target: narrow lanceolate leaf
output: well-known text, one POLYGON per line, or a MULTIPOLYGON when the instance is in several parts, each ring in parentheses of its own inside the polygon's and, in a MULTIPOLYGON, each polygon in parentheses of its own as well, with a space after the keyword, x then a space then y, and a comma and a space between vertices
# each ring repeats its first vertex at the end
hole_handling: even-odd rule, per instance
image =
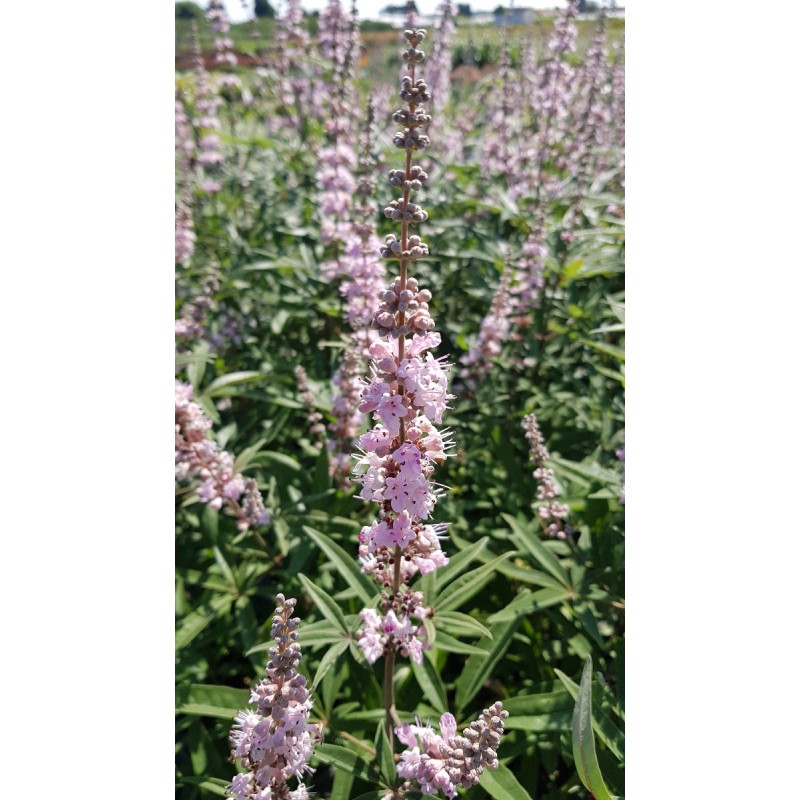
POLYGON ((566 601, 574 596, 572 590, 561 587, 556 589, 552 588, 545 588, 534 592, 524 591, 505 608, 489 617, 490 623, 512 620, 520 616, 525 616, 566 601))
POLYGON ((497 770, 485 770, 480 780, 480 785, 489 795, 497 800, 533 800, 533 798, 519 782, 510 769, 501 763, 497 770))
POLYGON ((342 634, 347 635, 348 632, 343 612, 332 598, 303 574, 299 574, 300 579, 306 592, 310 595, 320 613, 334 625, 342 634))
POLYGON ((504 725, 507 730, 523 730, 533 732, 567 731, 571 730, 572 710, 563 710, 535 716, 519 715, 509 716, 504 725))
POLYGON ((451 611, 437 613, 434 618, 434 623, 437 628, 446 630, 450 634, 455 636, 462 635, 471 636, 469 635, 486 636, 491 638, 491 634, 490 630, 476 619, 464 613, 451 611))
POLYGON ((429 657, 427 652, 423 652, 423 662, 419 664, 411 660, 411 667, 417 681, 431 705, 440 713, 445 713, 447 709, 447 700, 445 687, 439 674, 429 657))
POLYGON ((372 782, 377 777, 366 761, 348 749, 338 745, 323 743, 315 746, 314 755, 320 762, 332 765, 364 780, 372 782))
MULTIPOLYGON (((303 624, 299 629, 298 643, 304 648, 308 647, 313 648, 335 643, 342 640, 341 632, 326 618, 315 623, 303 624)), ((267 648, 274 645, 274 642, 268 642, 267 648)))
POLYGON ((589 655, 584 664, 579 691, 574 711, 572 725, 573 753, 578 774, 582 782, 596 800, 613 800, 603 780, 597 759, 592 724, 592 700, 591 693, 592 663, 589 655))
POLYGON ((249 702, 250 694, 248 690, 224 686, 195 684, 190 686, 179 686, 176 691, 177 713, 190 715, 207 716, 228 719, 235 717, 239 710, 244 709, 249 702))
POLYGON ((245 383, 256 381, 262 377, 261 373, 257 371, 242 371, 227 374, 217 378, 204 390, 203 394, 207 397, 215 397, 233 393, 230 387, 245 383))
POLYGON ((337 660, 348 648, 350 643, 348 639, 339 642, 328 649, 321 660, 314 677, 311 689, 314 691, 327 673, 337 660))
MULTIPOLYGON (((484 655, 488 655, 488 650, 479 646, 465 642, 446 633, 440 629, 437 633, 435 641, 432 642, 432 646, 447 652, 451 652, 470 655, 473 654, 484 655)), ((491 640, 491 634, 486 638, 491 640)))
POLYGON ((392 746, 387 735, 385 722, 382 720, 377 727, 375 742, 377 757, 377 762, 381 771, 381 775, 385 782, 391 785, 395 779, 395 765, 392 746))
POLYGON ((213 549, 214 558, 225 578, 229 582, 231 591, 236 591, 238 587, 234 573, 227 562, 219 548, 215 546, 213 549))
POLYGON ((229 595, 218 595, 211 600, 209 604, 195 610, 181 620, 176 631, 175 647, 178 652, 191 642, 216 616, 223 608, 233 602, 233 597, 229 595))
MULTIPOLYGON (((624 734, 605 712, 600 709, 594 709, 592 715, 592 724, 595 732, 620 762, 624 761, 624 734)), ((579 693, 579 686, 560 670, 555 669, 556 674, 562 682, 574 700, 577 700, 579 693)))
POLYGON ((196 786, 208 793, 222 797, 229 796, 227 790, 228 785, 230 785, 230 781, 212 777, 206 778, 201 778, 194 776, 185 776, 180 779, 180 785, 185 785, 196 786))
POLYGON ((325 554, 331 561, 348 584, 356 593, 365 605, 370 605, 376 593, 375 583, 359 570, 358 562, 352 554, 346 553, 344 549, 323 533, 307 526, 303 526, 304 531, 325 554))
POLYGON ((535 534, 510 515, 503 512, 502 516, 509 525, 517 542, 527 550, 539 564, 565 587, 569 586, 569 579, 566 572, 557 559, 535 534))
POLYGON ((352 787, 354 780, 354 775, 343 770, 336 770, 330 796, 330 800, 348 800, 351 795, 352 787))
POLYGON ((433 603, 436 613, 457 609, 464 603, 480 591, 483 586, 491 579, 498 563, 516 554, 516 551, 510 551, 475 569, 463 575, 444 589, 433 603))
POLYGON ((488 542, 488 537, 483 537, 478 541, 453 555, 446 566, 438 570, 434 573, 428 573, 436 576, 438 586, 442 588, 459 576, 468 567, 471 562, 479 557, 485 548, 488 542))
POLYGON ((503 700, 503 707, 509 714, 509 720, 519 715, 537 716, 550 714, 554 712, 569 712, 571 721, 571 715, 574 708, 574 700, 562 686, 558 685, 554 691, 543 692, 529 695, 518 694, 503 700))
POLYGON ((498 565, 498 572, 515 580, 537 586, 545 587, 558 588, 562 586, 560 582, 550 575, 542 571, 520 566, 514 564, 502 563, 498 565))
POLYGON ((462 673, 456 681, 456 701, 459 712, 463 711, 492 672, 504 654, 510 643, 519 621, 518 619, 508 622, 498 623, 491 628, 492 639, 484 638, 478 641, 478 646, 489 651, 488 655, 484 656, 475 654, 469 657, 462 673))
POLYGON ((266 438, 261 438, 253 445, 243 449, 237 456, 233 468, 235 472, 242 472, 251 462, 253 458, 266 443, 266 438))

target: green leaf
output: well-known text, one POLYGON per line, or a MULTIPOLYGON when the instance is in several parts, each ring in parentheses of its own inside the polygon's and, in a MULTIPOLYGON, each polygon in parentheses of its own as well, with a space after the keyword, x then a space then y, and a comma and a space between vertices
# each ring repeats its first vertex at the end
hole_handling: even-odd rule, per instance
POLYGON ((488 621, 492 623, 511 620, 519 616, 525 616, 548 607, 559 604, 575 596, 574 591, 561 587, 556 589, 552 588, 546 588, 533 592, 526 590, 522 592, 507 606, 501 611, 496 613, 489 617, 488 621))
POLYGON ((177 704, 176 713, 232 719, 241 710, 247 707, 250 697, 249 690, 223 686, 194 684, 190 686, 179 686, 176 690, 176 696, 177 704))
POLYGON ((498 623, 491 627, 492 639, 485 637, 478 641, 478 645, 489 650, 488 656, 473 655, 468 658, 463 671, 456 681, 456 701, 459 712, 463 711, 481 687, 486 679, 492 672, 509 645, 519 622, 519 618, 512 621, 498 623))
POLYGON ((592 727, 592 700, 591 693, 592 663, 590 655, 584 663, 579 692, 573 715, 572 726, 573 753, 578 774, 583 784, 591 793, 596 800, 613 800, 603 780, 597 758, 592 727))
POLYGON ((332 765, 368 782, 374 781, 376 776, 366 761, 356 754, 344 747, 332 744, 323 743, 315 746, 314 755, 320 762, 332 765))
POLYGON ((437 613, 458 608, 477 593, 491 578, 498 563, 516 554, 516 551, 511 551, 497 557, 485 564, 465 574, 449 585, 442 591, 433 603, 437 613))
POLYGON ((350 643, 348 639, 344 641, 340 641, 326 651, 318 666, 311 688, 314 692, 321 681, 340 656, 348 649, 350 643))
POLYGON ((619 475, 611 469, 602 467, 595 463, 581 463, 561 458, 552 454, 549 460, 561 470, 566 475, 571 478, 575 476, 589 482, 599 481, 615 487, 619 485, 619 475))
POLYGON ((526 548, 538 563, 564 586, 569 587, 569 580, 566 572, 557 559, 534 533, 524 526, 515 518, 509 514, 503 512, 502 516, 511 528, 515 538, 520 545, 526 548))
POLYGON ((235 392, 230 391, 231 387, 244 383, 250 383, 256 381, 262 377, 262 373, 255 371, 241 371, 231 373, 218 377, 210 384, 206 388, 203 393, 204 396, 210 398, 235 394, 235 392))
POLYGON ((181 620, 176 632, 175 647, 177 652, 190 643, 216 616, 222 609, 233 602, 233 597, 229 595, 217 595, 209 603, 195 610, 181 620))
POLYGON ((478 541, 463 549, 450 558, 448 564, 434 573, 428 573, 436 576, 440 590, 445 586, 456 578, 468 567, 470 563, 481 555, 489 540, 488 537, 483 537, 478 541))
POLYGON ((194 348, 193 357, 187 368, 187 376, 196 396, 199 392, 199 387, 205 373, 209 350, 209 343, 202 341, 194 348))
POLYGON ((565 691, 562 686, 558 685, 555 691, 528 695, 519 694, 503 700, 503 708, 509 712, 509 720, 518 715, 536 716, 549 714, 555 712, 569 712, 570 718, 574 707, 574 701, 569 692, 565 691))
POLYGON ((623 349, 603 342, 598 342, 583 338, 579 338, 578 341, 600 352, 613 357, 621 361, 625 362, 625 353, 623 349))
MULTIPOLYGON (((298 643, 303 647, 315 648, 320 646, 327 645, 342 641, 342 635, 340 631, 336 629, 328 619, 324 619, 313 623, 303 623, 299 628, 298 643)), ((267 649, 275 644, 271 640, 263 645, 259 645, 259 649, 267 649)))
POLYGON ((504 723, 506 730, 523 730, 534 732, 568 731, 571 729, 572 709, 537 715, 511 715, 504 723))
POLYGON ((238 588, 235 576, 232 570, 225 559, 220 549, 216 545, 213 549, 214 558, 223 575, 230 585, 230 589, 235 592, 238 588))
POLYGON ((353 774, 343 770, 336 770, 331 791, 330 800, 348 800, 350 796, 354 779, 353 774))
POLYGON ((537 586, 556 588, 563 586, 559 581, 544 572, 515 564, 501 563, 498 567, 498 572, 515 580, 537 586))
POLYGON ((253 458, 266 443, 266 438, 261 438, 252 445, 242 450, 237 456, 234 463, 234 472, 241 473, 251 462, 253 458))
MULTIPOLYGON (((592 724, 593 728, 600 738, 620 762, 624 761, 624 735, 605 712, 600 709, 595 709, 592 715, 592 724)), ((559 669, 555 669, 556 674, 562 682, 573 699, 577 700, 579 693, 579 686, 559 669)))
POLYGON ((347 636, 349 632, 342 611, 333 599, 323 590, 302 574, 298 574, 304 588, 311 597, 320 613, 327 619, 343 634, 347 636))
POLYGON ((445 713, 447 709, 447 700, 445 687, 439 675, 426 650, 423 654, 423 662, 419 665, 412 659, 410 663, 417 682, 422 689, 426 697, 438 713, 445 713))
POLYGON ((228 796, 227 788, 231 781, 212 777, 206 778, 199 776, 185 776, 180 778, 180 785, 194 785, 207 792, 219 796, 228 796))
POLYGON ((283 466, 295 473, 305 472, 303 466, 295 459, 283 453, 275 451, 262 451, 259 456, 261 462, 266 464, 271 463, 283 466))
POLYGON ((481 777, 480 785, 487 793, 497 800, 533 800, 531 796, 519 782, 510 769, 501 763, 496 770, 486 770, 481 777))
POLYGON ((375 744, 377 756, 377 762, 380 768, 383 779, 390 785, 394 783, 395 779, 395 765, 392 746, 387 735, 385 720, 383 720, 378 723, 375 740, 375 744))
POLYGON ((437 613, 434 618, 434 624, 439 628, 443 628, 454 635, 474 635, 491 637, 491 633, 489 629, 473 617, 461 612, 449 611, 437 613))
MULTIPOLYGON (((488 651, 475 645, 464 642, 446 633, 442 630, 438 628, 436 639, 433 643, 433 647, 449 652, 464 654, 469 654, 488 655, 488 651)), ((491 633, 487 638, 491 639, 491 633)))
POLYGON ((307 526, 303 526, 304 531, 327 556, 334 565, 350 587, 356 592, 358 596, 366 605, 370 605, 377 593, 374 582, 360 571, 357 559, 352 555, 348 554, 345 550, 325 534, 307 526))

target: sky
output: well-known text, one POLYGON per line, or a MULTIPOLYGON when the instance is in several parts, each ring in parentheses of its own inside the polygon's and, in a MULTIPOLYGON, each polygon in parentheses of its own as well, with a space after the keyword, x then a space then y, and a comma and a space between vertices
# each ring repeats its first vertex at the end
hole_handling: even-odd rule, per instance
MULTIPOLYGON (((357 0, 360 17, 365 18, 376 17, 387 4, 401 4, 404 0, 357 0)), ((243 8, 241 0, 222 0, 232 22, 240 22, 248 19, 248 12, 243 8)), ((562 7, 566 5, 566 0, 515 0, 514 5, 518 7, 537 8, 551 8, 562 7)), ((459 0, 463 2, 469 2, 474 11, 492 11, 499 4, 511 4, 504 0, 459 0)), ((439 4, 439 0, 417 0, 417 6, 421 13, 432 13, 439 4)), ((325 0, 302 0, 303 7, 308 10, 321 9, 325 4, 325 0)), ((624 0, 620 0, 619 6, 624 8, 624 0)), ((248 7, 250 9, 252 0, 248 0, 248 7)), ((270 0, 274 5, 277 0, 270 0)))

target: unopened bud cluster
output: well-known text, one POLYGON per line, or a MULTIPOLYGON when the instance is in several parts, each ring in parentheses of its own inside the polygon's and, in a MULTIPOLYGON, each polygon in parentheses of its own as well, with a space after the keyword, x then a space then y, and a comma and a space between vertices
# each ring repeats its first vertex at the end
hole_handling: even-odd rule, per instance
MULTIPOLYGON (((402 288, 401 280, 398 276, 390 288, 378 294, 381 302, 373 317, 372 327, 381 330, 395 338, 413 333, 425 333, 434 329, 435 324, 429 313, 429 302, 433 297, 428 289, 420 290, 416 278, 407 278, 406 289, 402 288)), ((418 244, 414 244, 410 250, 422 247, 418 244)), ((412 235, 409 242, 420 238, 412 235)), ((424 246, 424 254, 427 254, 427 246, 424 246)))

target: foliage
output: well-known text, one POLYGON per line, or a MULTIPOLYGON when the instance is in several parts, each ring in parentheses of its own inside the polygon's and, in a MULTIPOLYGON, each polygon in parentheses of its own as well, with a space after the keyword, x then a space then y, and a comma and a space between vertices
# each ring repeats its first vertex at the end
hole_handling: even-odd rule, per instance
MULTIPOLYGON (((197 490, 180 484, 176 491, 176 665, 177 797, 194 800, 222 794, 231 776, 228 742, 231 720, 263 673, 275 594, 296 597, 304 657, 301 668, 313 688, 315 721, 324 725, 325 743, 316 749, 313 788, 320 798, 374 797, 389 768, 382 760, 382 665, 369 666, 355 644, 359 610, 376 594, 358 569, 356 537, 371 516, 354 487, 341 487, 329 477, 328 454, 313 441, 293 370, 299 365, 307 371, 316 409, 332 420, 331 379, 341 359, 347 332, 340 293, 319 271, 329 254, 322 240, 315 173, 324 122, 310 117, 298 128, 281 119, 271 94, 258 94, 254 74, 240 73, 253 102, 230 101, 220 112, 226 161, 218 194, 194 193, 195 252, 189 264, 177 267, 176 316, 199 294, 213 264, 219 277, 203 336, 179 345, 177 368, 211 421, 217 444, 236 455, 236 469, 255 479, 273 518, 269 527, 241 532, 233 518, 198 501, 197 490)), ((624 785, 624 524, 621 463, 615 452, 624 444, 624 221, 608 210, 622 201, 621 174, 611 168, 589 195, 577 240, 566 245, 558 238, 565 207, 548 208, 548 301, 532 325, 506 343, 486 378, 469 392, 462 387, 444 421, 454 429, 459 451, 436 476, 451 489, 437 508, 437 518, 451 520, 447 545, 451 564, 421 580, 429 603, 436 609, 428 630, 433 646, 421 666, 402 661, 397 673, 396 702, 401 718, 435 720, 449 707, 461 725, 498 698, 509 712, 499 770, 468 791, 469 798, 555 798, 620 795, 624 785), (536 486, 520 421, 529 412, 536 412, 576 537, 574 541, 546 540, 536 510, 536 486)), ((447 113, 473 115, 463 160, 441 149, 430 155, 431 186, 425 200, 432 217, 425 230, 432 249, 424 271, 444 352, 459 362, 489 307, 508 253, 517 253, 531 226, 525 205, 509 197, 505 183, 482 172, 476 154, 490 122, 456 95, 447 113)), ((473 52, 472 63, 495 63, 497 42, 487 39, 473 52)), ((388 160, 393 124, 379 119, 378 151, 388 160)), ((179 75, 182 96, 192 111, 194 77, 179 75)), ((393 196, 379 181, 376 212, 393 196)), ((359 75, 362 106, 369 83, 359 75)), ((389 221, 378 219, 381 233, 393 231, 389 221)))

